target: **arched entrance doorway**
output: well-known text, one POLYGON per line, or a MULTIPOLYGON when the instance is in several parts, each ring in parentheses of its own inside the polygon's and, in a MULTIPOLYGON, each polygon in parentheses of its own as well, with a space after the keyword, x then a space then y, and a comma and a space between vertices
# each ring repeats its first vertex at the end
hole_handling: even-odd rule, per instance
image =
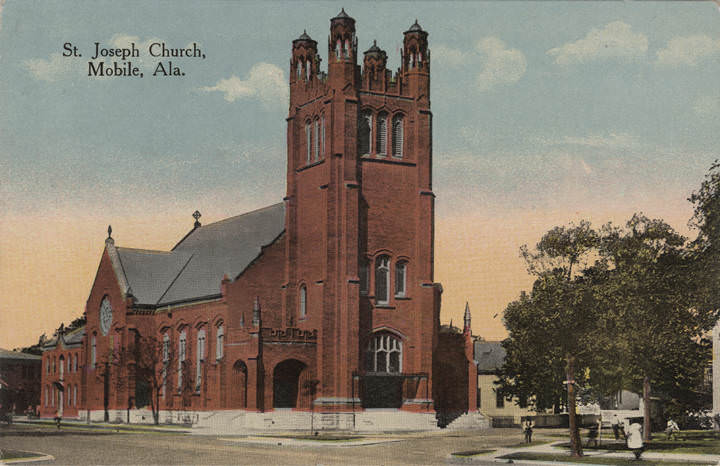
POLYGON ((273 408, 294 408, 298 407, 298 400, 300 380, 300 376, 302 372, 307 366, 298 360, 290 359, 282 362, 276 365, 273 374, 273 408))
POLYGON ((231 408, 247 408, 247 365, 241 360, 237 360, 232 367, 231 382, 231 408))

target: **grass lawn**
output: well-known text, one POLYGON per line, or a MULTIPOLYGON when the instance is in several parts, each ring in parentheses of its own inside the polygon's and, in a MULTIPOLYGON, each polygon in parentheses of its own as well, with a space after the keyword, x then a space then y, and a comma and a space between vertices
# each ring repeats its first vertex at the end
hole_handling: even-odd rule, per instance
POLYGON ((33 458, 45 456, 42 454, 19 450, 4 449, 0 449, 0 460, 4 461, 8 461, 20 459, 33 458))
POLYGON ((656 465, 660 464, 664 466, 687 466, 691 464, 700 465, 711 465, 716 463, 696 463, 649 460, 639 460, 630 459, 605 457, 601 458, 595 455, 578 458, 573 458, 566 454, 558 453, 544 453, 520 452, 500 457, 504 459, 523 460, 549 461, 567 463, 588 463, 614 465, 656 465))
MULTIPOLYGON (((701 431, 683 431, 671 440, 667 440, 664 433, 655 433, 652 440, 646 444, 646 451, 651 451, 680 454, 684 453, 703 454, 720 454, 720 436, 715 431, 701 431)), ((585 447, 586 438, 583 438, 583 448, 587 450, 598 450, 625 451, 627 447, 624 441, 603 441, 600 447, 593 446, 589 447, 585 447)), ((569 443, 561 445, 569 449, 569 443)))
MULTIPOLYGON (((451 456, 462 457, 470 457, 472 456, 490 453, 496 451, 496 449, 481 449, 479 450, 474 450, 457 452, 453 452, 451 456)), ((550 443, 546 441, 538 441, 536 440, 531 443, 521 443, 510 445, 503 448, 519 448, 537 446, 550 443)))
POLYGON ((456 452, 452 453, 452 456, 461 457, 469 457, 495 452, 493 451, 497 451, 493 449, 483 449, 479 450, 475 450, 467 451, 456 452))

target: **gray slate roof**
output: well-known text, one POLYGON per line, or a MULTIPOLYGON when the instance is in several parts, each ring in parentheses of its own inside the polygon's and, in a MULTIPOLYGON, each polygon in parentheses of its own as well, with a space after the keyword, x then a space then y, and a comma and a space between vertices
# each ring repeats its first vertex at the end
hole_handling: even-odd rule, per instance
POLYGON ((474 358, 478 366, 478 371, 486 371, 491 372, 501 367, 504 361, 506 354, 506 352, 499 341, 476 341, 474 344, 474 358))
POLYGON ((25 353, 13 351, 8 350, 0 348, 0 360, 38 360, 42 359, 41 356, 25 353))
POLYGON ((117 252, 125 278, 139 305, 159 306, 221 295, 220 286, 224 274, 233 280, 244 271, 261 252, 262 247, 270 244, 282 234, 285 224, 284 202, 197 228, 192 231, 170 251, 155 251, 116 247, 117 252))
MULTIPOLYGON (((63 334, 62 337, 63 344, 66 346, 76 346, 82 344, 82 341, 85 334, 85 326, 79 328, 67 331, 67 333, 63 334)), ((43 346, 43 349, 48 349, 56 347, 58 342, 58 335, 55 335, 52 339, 48 340, 43 346)))

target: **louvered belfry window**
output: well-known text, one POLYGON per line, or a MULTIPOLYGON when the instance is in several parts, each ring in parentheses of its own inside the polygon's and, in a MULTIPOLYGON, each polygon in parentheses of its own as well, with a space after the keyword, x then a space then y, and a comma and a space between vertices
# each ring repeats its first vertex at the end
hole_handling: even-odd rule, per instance
POLYGON ((403 124, 403 119, 402 115, 396 115, 392 121, 392 155, 396 157, 403 157, 403 139, 404 135, 403 124))
POLYGON ((370 154, 371 147, 372 127, 372 115, 368 110, 361 113, 358 126, 358 150, 360 155, 365 155, 370 154))
POLYGON ((377 134, 376 149, 378 155, 387 155, 387 114, 382 114, 378 116, 377 129, 377 134))
POLYGON ((325 128, 325 120, 324 115, 322 115, 321 120, 321 155, 323 158, 326 154, 325 153, 325 146, 326 142, 325 141, 326 137, 325 128))
POLYGON ((317 118, 315 121, 314 146, 314 160, 317 161, 319 157, 319 145, 320 136, 319 121, 317 118))
POLYGON ((306 139, 306 150, 307 148, 306 161, 309 163, 311 160, 311 145, 312 141, 311 134, 311 124, 308 122, 305 127, 306 139))

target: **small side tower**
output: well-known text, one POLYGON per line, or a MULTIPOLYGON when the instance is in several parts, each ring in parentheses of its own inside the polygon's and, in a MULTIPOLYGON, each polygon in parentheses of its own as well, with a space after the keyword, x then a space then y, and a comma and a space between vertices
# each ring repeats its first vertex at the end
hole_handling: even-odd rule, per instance
POLYGON ((355 20, 351 17, 342 9, 340 13, 335 17, 331 19, 331 26, 330 35, 328 41, 328 57, 329 63, 328 68, 330 88, 342 89, 349 84, 355 84, 356 76, 358 74, 357 65, 357 39, 355 33, 355 20))
POLYGON ((386 52, 380 49, 375 40, 372 45, 368 50, 364 52, 364 56, 362 78, 362 88, 369 90, 376 90, 385 91, 388 80, 388 72, 386 68, 387 62, 387 56, 386 52))
POLYGON ((317 53, 317 42, 311 39, 305 30, 300 37, 292 41, 292 54, 290 66, 290 83, 291 87, 301 83, 309 83, 318 77, 319 71, 320 59, 317 53))
POLYGON ((428 33, 421 28, 417 21, 404 33, 401 73, 404 82, 408 88, 410 95, 419 96, 428 100, 430 96, 430 54, 428 48, 428 33))

